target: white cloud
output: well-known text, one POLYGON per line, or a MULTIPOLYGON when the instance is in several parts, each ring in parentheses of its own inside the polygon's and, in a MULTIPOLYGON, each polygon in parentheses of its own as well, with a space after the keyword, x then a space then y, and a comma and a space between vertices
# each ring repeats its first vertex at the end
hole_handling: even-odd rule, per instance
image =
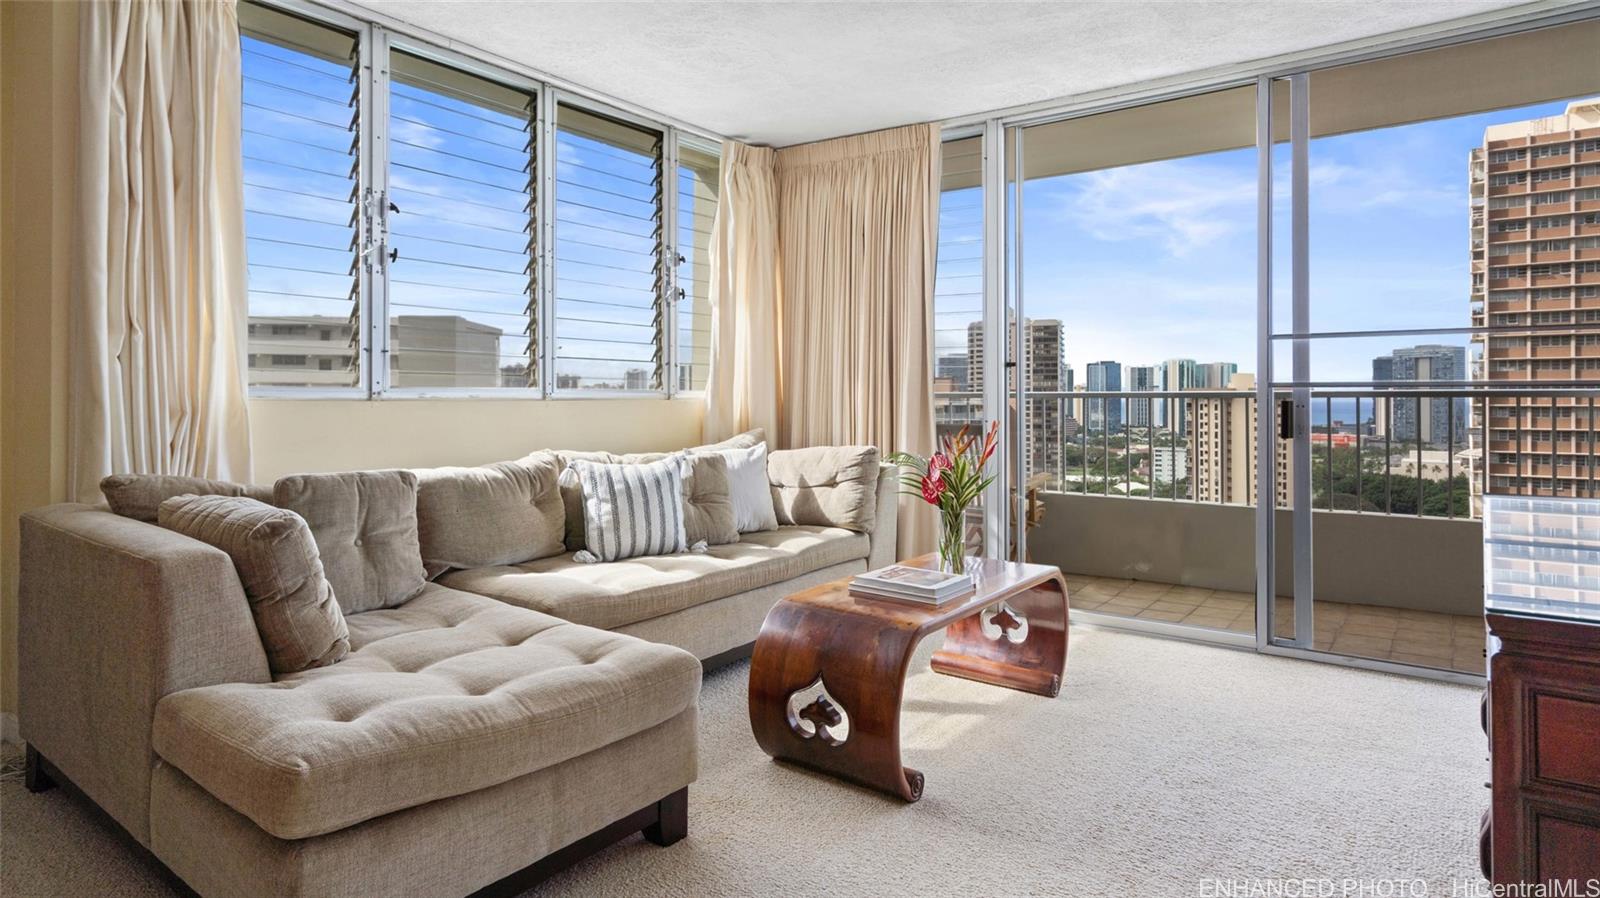
POLYGON ((1070 192, 1059 197, 1055 213, 1099 241, 1157 240, 1170 255, 1183 257, 1234 234, 1254 228, 1256 188, 1253 176, 1235 169, 1195 160, 1177 160, 1084 173, 1069 180, 1070 192))

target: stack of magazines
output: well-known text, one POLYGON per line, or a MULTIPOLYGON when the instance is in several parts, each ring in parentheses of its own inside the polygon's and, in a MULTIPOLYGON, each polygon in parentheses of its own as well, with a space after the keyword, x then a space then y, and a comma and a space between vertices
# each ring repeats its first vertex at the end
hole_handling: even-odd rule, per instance
POLYGON ((849 591, 853 594, 874 598, 880 598, 924 604, 939 605, 973 591, 974 585, 971 578, 964 574, 952 574, 930 569, 896 564, 858 575, 851 580, 849 591))

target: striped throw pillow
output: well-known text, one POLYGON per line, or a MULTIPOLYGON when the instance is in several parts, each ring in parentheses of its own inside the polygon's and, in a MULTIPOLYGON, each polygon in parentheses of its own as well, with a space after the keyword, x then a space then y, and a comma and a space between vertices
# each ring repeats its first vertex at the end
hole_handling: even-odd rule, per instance
POLYGON ((575 560, 588 563, 611 561, 640 556, 675 554, 687 551, 684 517, 684 456, 675 455, 647 464, 609 464, 573 459, 568 470, 581 489, 586 549, 575 554, 575 560))

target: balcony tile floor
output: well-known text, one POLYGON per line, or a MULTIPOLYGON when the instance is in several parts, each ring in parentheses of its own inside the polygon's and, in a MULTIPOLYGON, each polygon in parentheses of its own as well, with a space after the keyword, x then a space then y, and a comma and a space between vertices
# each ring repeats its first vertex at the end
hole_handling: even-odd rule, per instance
MULTIPOLYGON (((1355 656, 1479 674, 1484 672, 1485 625, 1481 616, 1455 615, 1382 606, 1319 601, 1315 609, 1313 643, 1316 649, 1355 656)), ((1250 634, 1256 626, 1253 594, 1145 581, 1066 574, 1073 609, 1250 634)), ((1277 597, 1276 629, 1281 637, 1292 634, 1292 599, 1277 597)))

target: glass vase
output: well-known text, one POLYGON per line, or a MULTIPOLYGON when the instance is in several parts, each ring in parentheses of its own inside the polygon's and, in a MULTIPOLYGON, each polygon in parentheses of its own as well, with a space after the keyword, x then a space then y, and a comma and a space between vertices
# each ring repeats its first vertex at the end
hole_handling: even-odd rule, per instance
POLYGON ((961 509, 953 512, 947 511, 941 515, 941 532, 938 546, 940 571, 950 574, 967 574, 967 563, 964 528, 965 510, 961 509))

